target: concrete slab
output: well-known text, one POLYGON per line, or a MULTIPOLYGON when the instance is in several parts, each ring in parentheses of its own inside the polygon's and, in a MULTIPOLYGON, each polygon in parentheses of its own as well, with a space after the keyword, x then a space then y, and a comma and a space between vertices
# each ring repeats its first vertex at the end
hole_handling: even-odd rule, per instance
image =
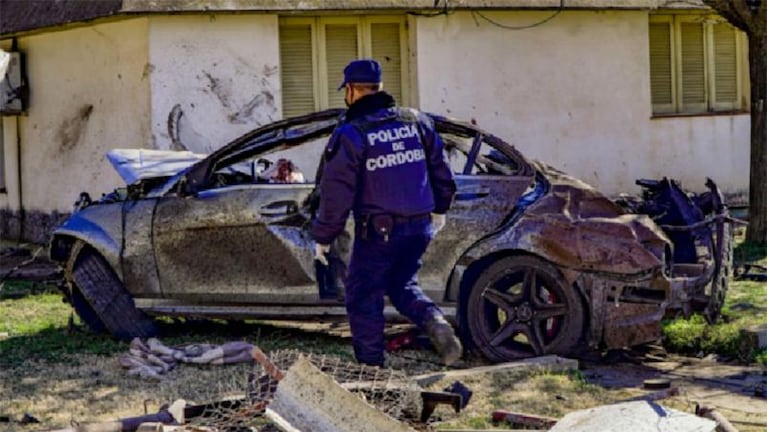
POLYGON ((296 430, 320 432, 416 432, 412 428, 386 415, 354 394, 343 388, 330 377, 311 364, 306 358, 300 357, 288 370, 278 386, 274 399, 268 407, 296 430))
POLYGON ((413 377, 413 380, 420 385, 425 387, 444 379, 459 379, 463 377, 488 373, 503 372, 547 370, 555 372, 557 371, 578 370, 579 366, 577 360, 560 357, 556 355, 548 355, 492 365, 476 367, 468 369, 460 369, 424 374, 413 377))
POLYGON ((717 423, 711 420, 668 408, 653 402, 637 401, 597 407, 590 409, 572 412, 563 417, 549 432, 694 432, 712 432, 716 430, 717 423))

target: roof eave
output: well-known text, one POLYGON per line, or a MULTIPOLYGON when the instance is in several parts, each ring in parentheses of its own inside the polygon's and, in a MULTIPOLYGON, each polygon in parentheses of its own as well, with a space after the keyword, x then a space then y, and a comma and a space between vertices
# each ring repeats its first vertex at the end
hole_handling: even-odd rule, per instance
MULTIPOLYGON (((442 9, 447 2, 447 8, 451 10, 490 9, 556 9, 564 7, 566 9, 656 9, 671 3, 667 0, 569 0, 565 1, 557 0, 437 0, 364 0, 350 1, 346 0, 123 0, 123 12, 216 12, 231 11, 290 12, 381 10, 427 10, 442 9)), ((689 4, 698 0, 686 0, 686 7, 704 7, 702 3, 698 6, 689 4)))

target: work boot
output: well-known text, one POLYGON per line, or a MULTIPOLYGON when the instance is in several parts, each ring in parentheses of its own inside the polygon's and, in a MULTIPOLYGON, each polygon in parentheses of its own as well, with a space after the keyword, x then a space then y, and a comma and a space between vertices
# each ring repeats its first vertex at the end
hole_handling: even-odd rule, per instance
POLYGON ((442 315, 436 315, 425 323, 424 329, 432 344, 437 352, 440 356, 444 364, 449 366, 459 359, 462 354, 462 346, 459 340, 455 335, 453 328, 445 319, 442 315))

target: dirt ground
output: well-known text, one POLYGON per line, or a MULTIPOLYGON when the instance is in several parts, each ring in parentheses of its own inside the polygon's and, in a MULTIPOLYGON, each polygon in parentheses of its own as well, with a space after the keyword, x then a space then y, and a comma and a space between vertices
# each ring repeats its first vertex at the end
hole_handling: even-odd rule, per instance
MULTIPOLYGON (((663 406, 694 414, 696 405, 716 409, 741 431, 767 431, 767 368, 726 363, 711 357, 702 359, 670 355, 652 348, 627 352, 611 353, 599 359, 581 360, 577 373, 568 375, 533 372, 497 373, 463 377, 459 380, 473 392, 468 405, 458 414, 446 406, 438 406, 431 418, 432 431, 447 428, 466 430, 511 429, 512 425, 488 425, 491 412, 498 409, 560 418, 569 412, 646 396, 657 390, 646 390, 643 385, 647 379, 667 378, 672 388, 678 389, 678 395, 657 401, 663 406)), ((31 361, 20 367, 0 369, 0 431, 46 431, 83 423, 102 422, 157 412, 161 406, 183 398, 190 403, 202 403, 242 394, 247 390, 248 376, 255 371, 253 364, 217 366, 180 365, 159 381, 130 376, 118 365, 117 356, 75 354, 69 362, 50 363, 31 361)), ((410 350, 390 355, 391 366, 411 376, 441 369, 432 353, 410 350)), ((465 360, 457 364, 456 368, 469 368, 482 365, 478 360, 465 360)), ((309 331, 330 331, 311 324, 295 325, 309 331)), ((450 382, 433 383, 427 390, 440 391, 450 382)), ((331 331, 341 337, 345 336, 343 329, 335 328, 331 331)))
MULTIPOLYGON (((701 359, 656 354, 643 356, 621 353, 604 357, 598 361, 581 361, 577 375, 584 381, 574 387, 566 375, 534 372, 497 373, 463 377, 459 380, 474 393, 468 404, 459 414, 443 404, 438 406, 431 418, 431 430, 446 428, 469 430, 471 424, 482 430, 494 427, 476 419, 488 418, 493 410, 500 409, 560 418, 568 412, 644 396, 655 391, 642 388, 646 379, 668 378, 671 386, 679 389, 679 395, 658 401, 661 405, 694 414, 696 405, 714 408, 725 416, 741 431, 767 431, 767 370, 763 368, 722 363, 713 358, 701 359)), ((0 431, 32 431, 51 430, 81 423, 102 422, 157 412, 163 404, 182 398, 192 403, 201 403, 243 393, 247 387, 248 375, 256 370, 252 364, 217 366, 181 365, 167 374, 165 379, 158 381, 129 376, 117 363, 117 356, 76 355, 73 362, 54 364, 30 362, 19 368, 0 370, 0 431), (25 416, 36 418, 39 423, 19 424, 25 416)), ((440 369, 431 353, 420 351, 403 351, 390 356, 391 366, 412 376, 440 369)), ((469 368, 481 364, 473 361, 462 361, 456 367, 469 368)), ((445 381, 432 384, 428 390, 435 391, 449 383, 445 381)), ((496 427, 510 429, 509 424, 496 427)))

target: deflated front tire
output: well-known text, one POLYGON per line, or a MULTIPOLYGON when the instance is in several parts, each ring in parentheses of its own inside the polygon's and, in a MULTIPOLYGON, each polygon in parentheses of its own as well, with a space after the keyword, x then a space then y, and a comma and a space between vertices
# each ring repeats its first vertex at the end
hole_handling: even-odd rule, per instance
MULTIPOLYGON (((72 281, 74 285, 73 289, 79 289, 82 296, 107 330, 117 338, 128 341, 135 337, 145 338, 157 335, 157 329, 153 320, 143 312, 137 309, 132 298, 105 259, 91 248, 85 246, 75 259, 71 274, 72 281)), ((99 325, 93 322, 93 318, 88 309, 82 305, 75 309, 81 317, 91 329, 98 329, 99 325)))

